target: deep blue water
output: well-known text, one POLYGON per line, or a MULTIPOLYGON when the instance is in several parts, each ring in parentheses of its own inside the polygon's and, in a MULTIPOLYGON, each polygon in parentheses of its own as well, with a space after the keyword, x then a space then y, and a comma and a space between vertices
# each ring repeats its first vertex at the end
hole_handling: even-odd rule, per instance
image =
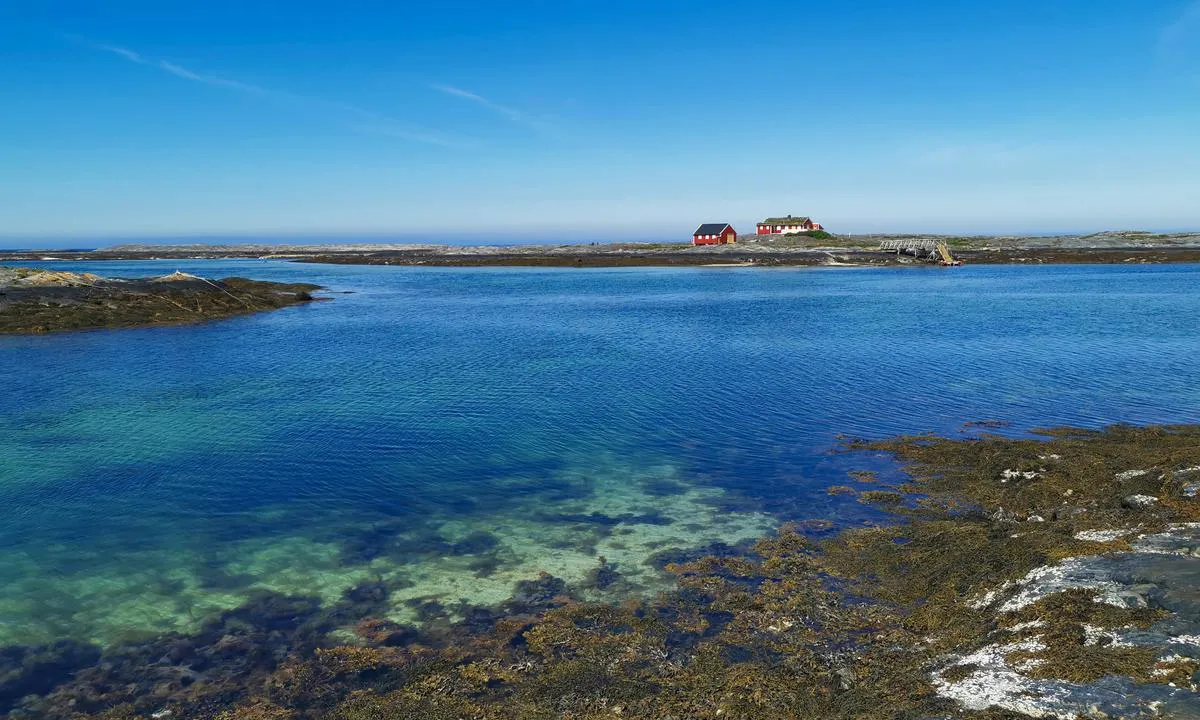
POLYGON ((1006 420, 1017 433, 1037 426, 1200 421, 1200 266, 1084 266, 887 269, 446 269, 307 265, 265 261, 57 262, 53 267, 123 276, 187 272, 319 283, 330 289, 332 301, 196 326, 0 339, 0 644, 70 635, 103 641, 168 629, 188 629, 208 614, 238 604, 256 589, 315 593, 330 602, 353 583, 375 576, 398 580, 396 619, 410 620, 403 598, 496 602, 520 579, 544 569, 578 582, 602 553, 626 578, 612 593, 653 590, 659 574, 644 561, 654 551, 718 541, 736 542, 767 532, 781 519, 824 518, 851 524, 865 517, 857 503, 825 494, 857 460, 830 454, 840 434, 956 433, 967 421, 1006 420))

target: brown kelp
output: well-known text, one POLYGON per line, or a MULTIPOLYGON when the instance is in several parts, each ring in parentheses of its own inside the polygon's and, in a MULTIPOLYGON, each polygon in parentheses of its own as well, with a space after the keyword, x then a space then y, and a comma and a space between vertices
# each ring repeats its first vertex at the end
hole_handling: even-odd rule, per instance
MULTIPOLYGON (((298 718, 713 718, 1139 717, 1196 715, 1196 674, 1200 661, 1200 614, 1163 577, 1196 587, 1200 474, 1200 427, 1116 427, 1098 431, 1052 430, 1030 437, 911 438, 846 444, 846 452, 892 454, 906 465, 898 483, 879 475, 854 477, 868 489, 840 488, 887 510, 887 522, 819 537, 791 524, 745 551, 678 557, 664 566, 678 579, 672 591, 618 605, 581 601, 562 581, 547 575, 522 584, 513 599, 499 608, 460 608, 457 623, 433 607, 427 626, 406 628, 378 617, 388 587, 374 583, 353 590, 333 609, 303 599, 272 596, 211 621, 202 633, 107 649, 97 661, 87 648, 27 649, 0 654, 0 693, 13 717, 298 718), (54 669, 53 681, 30 684, 26 657, 54 669)), ((590 583, 616 582, 618 570, 601 557, 590 583)))

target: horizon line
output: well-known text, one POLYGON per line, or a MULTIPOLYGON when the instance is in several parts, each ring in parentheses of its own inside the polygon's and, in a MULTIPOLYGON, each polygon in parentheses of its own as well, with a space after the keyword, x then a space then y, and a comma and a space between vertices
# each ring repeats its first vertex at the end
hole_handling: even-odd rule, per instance
MULTIPOLYGON (((612 242, 660 242, 677 235, 683 243, 691 239, 691 229, 671 229, 639 230, 635 228, 617 227, 587 229, 565 227, 536 230, 433 230, 417 231, 367 230, 247 231, 124 233, 120 232, 89 234, 58 233, 44 234, 0 234, 0 250, 70 250, 93 249, 107 244, 176 245, 278 245, 358 243, 374 240, 378 244, 438 244, 438 240, 477 238, 480 245, 496 244, 488 239, 557 241, 560 245, 602 241, 605 235, 614 235, 612 242), (52 247, 43 243, 56 241, 67 243, 86 243, 89 247, 52 247), (557 238, 566 232, 576 237, 557 238), (17 246, 22 241, 37 245, 17 246)), ((852 232, 826 231, 841 237, 859 236, 1008 237, 1071 237, 1110 234, 1186 235, 1200 233, 1200 228, 1171 227, 1167 228, 1121 228, 1050 230, 973 231, 893 229, 862 230, 852 232)), ((754 236, 754 231, 739 236, 754 236)))

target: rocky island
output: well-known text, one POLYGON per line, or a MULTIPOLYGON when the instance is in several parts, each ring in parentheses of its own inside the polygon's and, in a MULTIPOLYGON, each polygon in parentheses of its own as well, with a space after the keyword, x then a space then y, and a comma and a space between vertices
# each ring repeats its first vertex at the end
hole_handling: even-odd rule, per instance
POLYGON ((87 250, 0 251, 0 261, 257 258, 316 263, 411 266, 484 267, 567 267, 578 268, 658 266, 917 266, 930 264, 934 254, 918 257, 891 249, 898 244, 944 244, 955 258, 969 264, 1155 264, 1200 262, 1200 233, 1154 233, 1138 231, 1112 231, 1080 235, 1036 236, 964 236, 893 234, 847 235, 821 232, 784 235, 745 235, 732 244, 695 246, 687 242, 636 242, 488 245, 452 245, 432 243, 358 243, 331 239, 301 244, 287 243, 160 245, 130 244, 87 250))
POLYGON ((191 323, 274 309, 314 301, 312 294, 319 286, 308 284, 285 284, 230 277, 218 281, 178 272, 158 278, 126 279, 107 278, 88 273, 73 273, 31 268, 0 266, 0 334, 38 334, 73 330, 134 327, 191 323))

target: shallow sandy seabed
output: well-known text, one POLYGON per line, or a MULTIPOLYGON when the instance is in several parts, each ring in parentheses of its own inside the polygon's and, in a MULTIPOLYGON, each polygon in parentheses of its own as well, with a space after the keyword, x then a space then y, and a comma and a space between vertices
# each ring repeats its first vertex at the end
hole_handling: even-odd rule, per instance
MULTIPOLYGON (((103 553, 64 547, 56 549, 80 571, 48 577, 29 553, 13 552, 0 557, 0 577, 15 578, 0 596, 0 644, 42 642, 66 636, 103 644, 170 631, 193 632, 207 617, 242 604, 257 590, 318 597, 326 606, 336 602, 346 589, 370 580, 395 580, 398 587, 389 594, 390 619, 406 623, 418 622, 418 604, 433 600, 445 605, 453 617, 455 604, 495 605, 511 597, 516 583, 548 572, 574 586, 586 580, 603 555, 621 577, 608 591, 584 590, 582 596, 597 599, 625 594, 647 594, 669 587, 669 578, 646 562, 650 556, 665 549, 697 547, 717 541, 733 544, 770 533, 778 523, 767 514, 726 512, 718 508, 719 489, 681 485, 679 494, 653 495, 645 489, 653 483, 679 480, 677 468, 667 464, 651 467, 605 466, 601 471, 566 470, 566 482, 593 488, 589 497, 516 507, 485 515, 428 520, 413 532, 434 531, 452 544, 482 530, 495 536, 498 545, 485 553, 499 562, 491 573, 481 577, 472 566, 479 555, 430 556, 405 564, 383 555, 364 563, 345 564, 342 544, 314 539, 324 528, 300 528, 308 533, 244 540, 209 553, 176 549, 127 553, 115 558, 103 553), (581 516, 596 513, 611 517, 657 513, 659 523, 623 522, 605 528, 593 523, 539 517, 541 512, 581 516), (215 566, 224 575, 255 578, 249 584, 225 590, 204 586, 199 570, 215 566)), ((332 523, 350 521, 334 515, 332 523)))

